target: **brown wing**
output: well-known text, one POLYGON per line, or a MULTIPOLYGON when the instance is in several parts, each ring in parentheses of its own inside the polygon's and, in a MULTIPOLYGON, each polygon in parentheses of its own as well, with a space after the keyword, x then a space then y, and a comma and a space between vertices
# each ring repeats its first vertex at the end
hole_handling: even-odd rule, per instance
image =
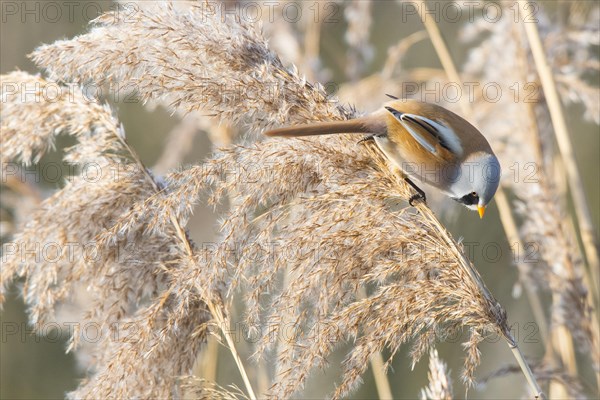
POLYGON ((436 130, 435 126, 430 125, 425 121, 415 118, 409 116, 389 107, 385 108, 389 111, 388 118, 388 128, 391 133, 388 137, 391 141, 396 142, 399 147, 403 151, 402 157, 408 160, 424 165, 440 163, 444 164, 456 162, 460 155, 450 149, 451 146, 443 140, 443 136, 436 130))

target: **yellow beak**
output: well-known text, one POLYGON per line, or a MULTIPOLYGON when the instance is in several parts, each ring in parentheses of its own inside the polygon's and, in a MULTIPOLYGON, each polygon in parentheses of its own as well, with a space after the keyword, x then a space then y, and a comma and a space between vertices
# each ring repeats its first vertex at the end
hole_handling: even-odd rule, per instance
POLYGON ((483 217, 485 213, 485 206, 480 206, 480 205, 477 207, 480 218, 484 218, 483 217))

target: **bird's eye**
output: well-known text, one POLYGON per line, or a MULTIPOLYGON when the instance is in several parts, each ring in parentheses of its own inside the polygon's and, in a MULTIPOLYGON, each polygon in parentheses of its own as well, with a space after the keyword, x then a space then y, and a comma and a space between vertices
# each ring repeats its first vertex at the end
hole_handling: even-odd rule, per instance
POLYGON ((465 205, 474 205, 478 203, 479 199, 479 197, 476 192, 472 192, 468 194, 467 194, 460 198, 456 199, 455 200, 465 205))

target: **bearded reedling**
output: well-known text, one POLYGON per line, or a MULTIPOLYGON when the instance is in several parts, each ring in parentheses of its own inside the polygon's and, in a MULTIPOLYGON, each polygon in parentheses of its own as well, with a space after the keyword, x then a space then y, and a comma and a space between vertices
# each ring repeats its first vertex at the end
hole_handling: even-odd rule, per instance
POLYGON ((415 179, 434 187, 453 199, 478 213, 483 218, 486 207, 492 199, 499 185, 500 177, 500 165, 498 160, 485 137, 472 125, 463 118, 444 108, 436 105, 412 100, 399 99, 389 95, 393 100, 387 103, 379 110, 369 115, 346 121, 325 122, 280 128, 264 132, 268 136, 292 137, 349 133, 370 134, 360 142, 373 139, 379 148, 391 162, 401 169, 405 179, 418 193, 410 198, 410 205, 417 199, 426 201, 425 193, 410 179, 415 179))

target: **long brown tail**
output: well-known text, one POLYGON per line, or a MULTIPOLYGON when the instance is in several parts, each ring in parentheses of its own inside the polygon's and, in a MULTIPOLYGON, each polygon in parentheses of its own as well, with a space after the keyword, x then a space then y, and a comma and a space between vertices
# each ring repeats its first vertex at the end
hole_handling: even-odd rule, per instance
POLYGON ((370 116, 345 121, 327 122, 294 126, 270 130, 263 133, 267 136, 291 137, 304 136, 323 135, 345 133, 356 133, 360 134, 371 133, 379 133, 381 128, 375 119, 370 116))

